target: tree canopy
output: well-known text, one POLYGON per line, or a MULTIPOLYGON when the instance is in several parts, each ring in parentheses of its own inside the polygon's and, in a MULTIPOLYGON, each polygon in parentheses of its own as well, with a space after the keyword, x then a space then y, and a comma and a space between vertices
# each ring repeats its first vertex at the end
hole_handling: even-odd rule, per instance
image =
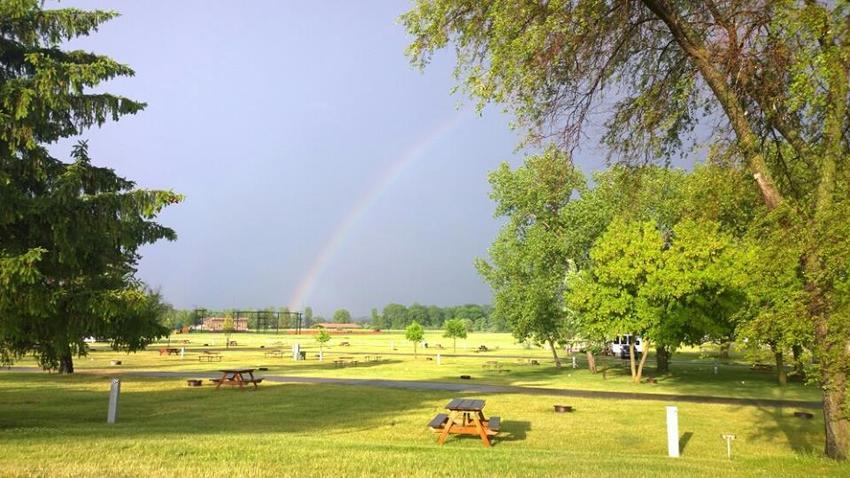
POLYGON ((74 147, 70 164, 52 157, 45 146, 62 138, 80 135, 88 128, 142 110, 145 105, 120 96, 90 90, 115 77, 133 76, 133 70, 107 57, 83 51, 62 51, 61 43, 94 32, 99 25, 117 15, 113 12, 66 9, 44 10, 38 0, 0 1, 0 215, 0 350, 5 363, 32 352, 43 366, 73 372, 72 355, 86 353, 85 337, 108 337, 115 349, 137 350, 169 331, 159 323, 163 311, 157 295, 152 295, 135 276, 139 247, 162 239, 175 240, 175 232, 153 221, 164 207, 182 200, 173 192, 140 189, 108 168, 93 165, 85 141, 74 147))
POLYGON ((693 2, 684 0, 569 0, 545 2, 509 2, 494 0, 421 0, 401 18, 412 38, 407 52, 415 65, 427 65, 435 51, 453 44, 457 55, 456 75, 463 88, 483 106, 491 102, 504 103, 515 115, 516 123, 527 131, 529 144, 550 137, 568 151, 579 143, 596 107, 605 105, 603 140, 613 161, 629 163, 663 161, 690 151, 693 144, 706 142, 725 163, 746 169, 751 178, 749 187, 760 193, 768 232, 760 238, 769 247, 789 232, 799 246, 793 272, 804 286, 805 315, 796 319, 809 329, 823 393, 827 456, 844 461, 850 453, 850 417, 847 412, 850 362, 850 241, 846 241, 850 211, 850 6, 846 1, 795 0, 791 1, 743 0, 693 2))

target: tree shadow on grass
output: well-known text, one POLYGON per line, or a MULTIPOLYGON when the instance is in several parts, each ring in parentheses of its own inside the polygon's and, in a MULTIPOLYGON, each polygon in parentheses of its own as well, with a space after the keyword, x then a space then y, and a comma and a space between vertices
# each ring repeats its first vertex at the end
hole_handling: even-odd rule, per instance
POLYGON ((756 430, 748 435, 748 439, 756 441, 773 441, 784 438, 792 450, 800 454, 811 454, 819 452, 822 442, 823 419, 820 410, 807 410, 815 416, 810 419, 798 418, 793 415, 796 409, 780 407, 758 407, 760 419, 756 421, 756 430))
MULTIPOLYGON (((4 433, 4 440, 27 440, 35 433, 51 430, 49 434, 71 438, 100 436, 133 438, 147 436, 206 434, 257 434, 274 433, 343 434, 385 428, 392 429, 394 434, 416 436, 423 433, 425 426, 444 401, 468 394, 439 391, 416 391, 318 384, 301 384, 261 385, 258 390, 216 389, 209 385, 198 388, 188 388, 183 380, 126 378, 122 382, 118 424, 106 425, 109 383, 106 378, 86 377, 60 377, 44 375, 4 373, 0 377, 0 432, 14 429, 15 433, 4 433)), ((506 422, 504 428, 512 435, 524 437, 527 427, 518 422, 506 422)))

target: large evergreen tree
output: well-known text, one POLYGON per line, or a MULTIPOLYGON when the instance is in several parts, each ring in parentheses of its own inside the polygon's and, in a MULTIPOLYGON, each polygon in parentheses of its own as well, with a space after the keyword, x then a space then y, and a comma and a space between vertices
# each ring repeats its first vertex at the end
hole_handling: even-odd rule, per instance
POLYGON ((39 0, 0 0, 0 352, 5 363, 32 352, 43 366, 73 373, 73 356, 86 353, 85 336, 107 336, 115 349, 136 350, 168 332, 157 320, 163 312, 156 295, 150 294, 134 276, 140 246, 162 238, 175 239, 175 232, 152 221, 164 206, 180 201, 180 196, 168 191, 142 190, 110 169, 92 165, 84 141, 74 148, 70 164, 51 156, 46 146, 63 138, 77 136, 90 127, 142 110, 145 104, 107 93, 93 93, 89 91, 110 78, 133 75, 133 70, 107 57, 82 51, 61 50, 62 42, 94 32, 100 24, 116 16, 114 12, 82 11, 72 8, 45 10, 39 0))

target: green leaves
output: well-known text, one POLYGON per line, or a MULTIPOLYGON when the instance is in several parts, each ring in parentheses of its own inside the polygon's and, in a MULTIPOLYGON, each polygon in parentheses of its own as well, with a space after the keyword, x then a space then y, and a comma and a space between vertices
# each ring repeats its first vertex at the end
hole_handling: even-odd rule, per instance
POLYGON ((505 163, 489 176, 493 190, 491 196, 496 202, 496 216, 505 216, 507 220, 489 251, 490 261, 476 260, 476 268, 494 290, 494 314, 506 318, 516 338, 550 343, 562 339, 564 314, 561 295, 567 263, 567 249, 562 239, 568 228, 565 212, 574 194, 585 189, 585 180, 566 155, 551 146, 543 154, 526 158, 524 165, 512 171, 505 163))
POLYGON ((84 12, 76 9, 42 10, 42 2, 31 0, 0 0, 0 356, 6 362, 32 352, 44 367, 72 371, 72 355, 86 353, 85 336, 109 337, 114 348, 137 350, 168 331, 158 323, 166 310, 158 294, 150 292, 134 276, 140 246, 162 239, 176 239, 174 231, 153 221, 164 207, 181 201, 183 197, 170 191, 142 190, 110 169, 93 166, 84 140, 73 148, 71 164, 52 158, 44 146, 59 139, 81 134, 87 128, 140 111, 146 105, 118 96, 87 91, 113 78, 133 75, 132 69, 107 57, 80 51, 63 51, 58 47, 62 42, 95 31, 98 25, 116 15, 109 12, 84 12))

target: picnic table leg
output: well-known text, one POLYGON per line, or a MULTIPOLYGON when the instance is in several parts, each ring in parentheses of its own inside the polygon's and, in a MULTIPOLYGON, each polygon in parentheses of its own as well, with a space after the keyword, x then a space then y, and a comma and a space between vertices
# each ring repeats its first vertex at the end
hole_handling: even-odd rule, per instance
POLYGON ((250 379, 252 384, 253 384, 255 390, 258 389, 258 386, 256 382, 254 377, 253 372, 249 372, 250 379))
POLYGON ((225 373, 223 373, 221 378, 216 385, 216 390, 218 390, 224 382, 226 379, 227 374, 225 373))
POLYGON ((454 418, 453 414, 450 414, 446 423, 439 437, 438 442, 439 445, 443 445, 449 434, 450 430, 454 424, 454 418))
POLYGON ((484 447, 490 447, 491 445, 489 437, 486 432, 486 430, 482 422, 478 416, 473 415, 472 419, 479 434, 483 443, 484 447))

